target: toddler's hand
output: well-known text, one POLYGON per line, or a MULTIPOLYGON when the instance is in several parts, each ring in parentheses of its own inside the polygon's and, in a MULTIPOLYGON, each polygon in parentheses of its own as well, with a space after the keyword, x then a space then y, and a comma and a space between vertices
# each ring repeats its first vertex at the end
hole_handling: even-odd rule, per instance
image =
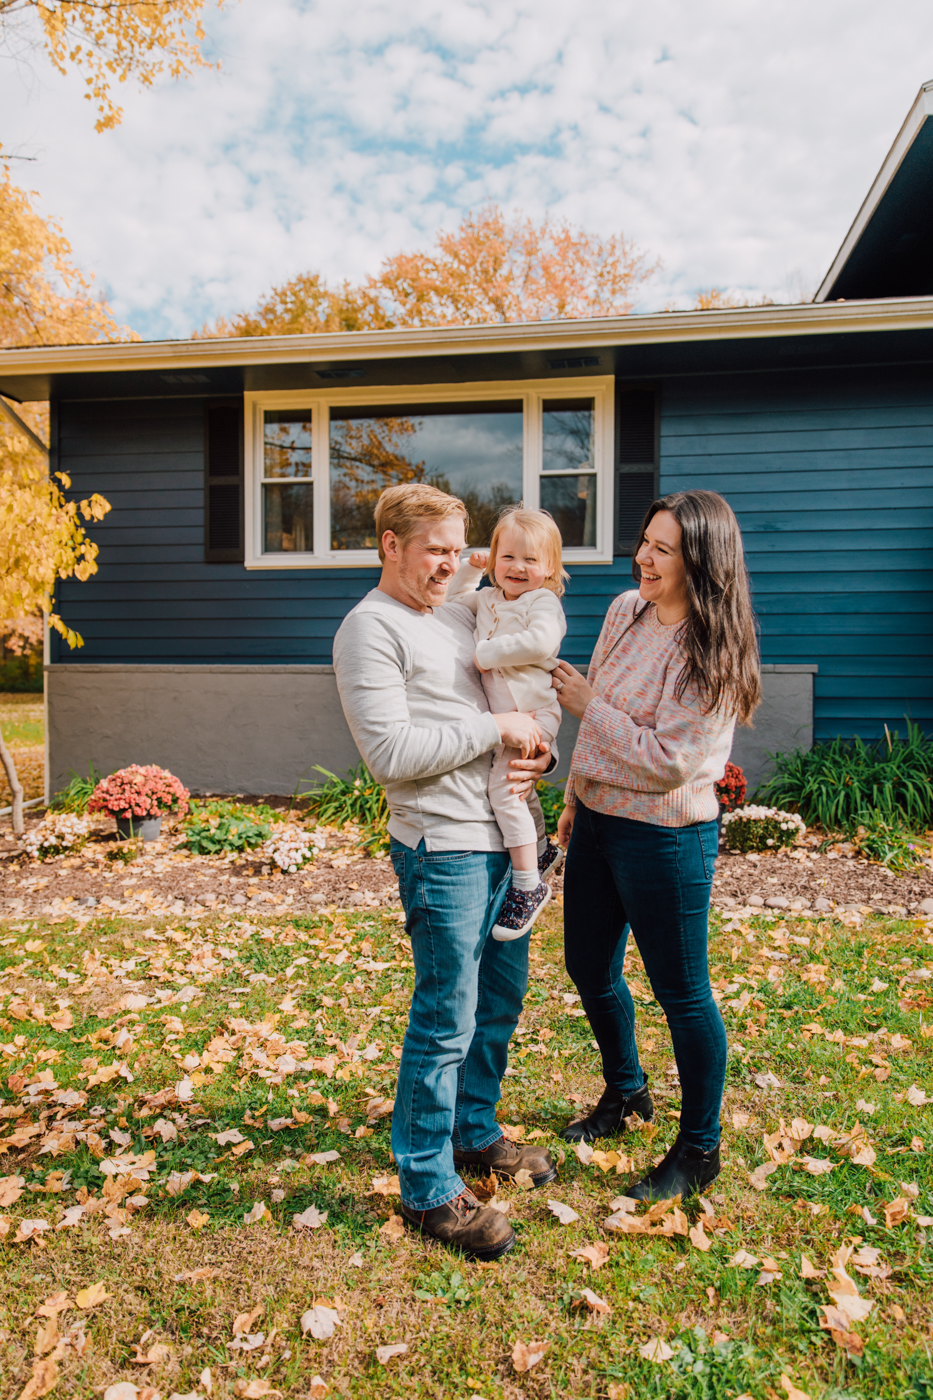
POLYGON ((488 563, 488 553, 484 551, 477 551, 470 554, 469 561, 471 567, 485 571, 488 563))

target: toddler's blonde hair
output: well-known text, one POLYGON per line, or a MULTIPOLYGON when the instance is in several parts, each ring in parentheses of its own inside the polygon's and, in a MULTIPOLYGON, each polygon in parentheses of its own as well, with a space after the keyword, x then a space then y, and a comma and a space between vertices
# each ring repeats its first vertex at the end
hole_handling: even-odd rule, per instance
POLYGON ((502 535, 509 529, 513 528, 522 532, 540 552, 543 557, 547 572, 543 586, 561 597, 565 590, 564 581, 570 577, 562 565, 562 539, 557 524, 548 512, 541 510, 528 510, 519 505, 508 509, 500 516, 493 533, 486 572, 492 583, 496 584, 495 571, 497 555, 502 535))

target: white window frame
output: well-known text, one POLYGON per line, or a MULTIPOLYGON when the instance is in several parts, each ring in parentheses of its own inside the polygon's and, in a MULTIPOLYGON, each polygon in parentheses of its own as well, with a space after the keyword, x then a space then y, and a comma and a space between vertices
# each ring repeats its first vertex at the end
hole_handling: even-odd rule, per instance
POLYGON ((592 398, 594 402, 594 461, 597 486, 597 546, 566 548, 562 556, 567 563, 611 563, 613 546, 613 496, 614 376, 584 378, 460 383, 455 385, 411 385, 338 387, 309 390, 245 393, 245 567, 251 569, 328 568, 378 565, 377 550, 331 550, 330 541, 329 408, 353 405, 384 407, 414 402, 455 404, 470 401, 521 400, 523 408, 523 500, 528 508, 538 508, 543 461, 542 405, 545 399, 592 398), (314 550, 302 553, 264 553, 262 545, 262 496, 264 436, 264 411, 268 409, 310 409, 312 425, 312 471, 314 510, 314 550))

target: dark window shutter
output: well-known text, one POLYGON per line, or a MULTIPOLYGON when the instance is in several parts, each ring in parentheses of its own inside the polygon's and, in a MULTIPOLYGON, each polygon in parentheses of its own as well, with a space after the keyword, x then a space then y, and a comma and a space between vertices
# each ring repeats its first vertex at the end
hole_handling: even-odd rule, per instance
POLYGON ((658 494, 658 395, 654 389, 621 390, 618 396, 615 535, 614 554, 631 556, 636 548, 639 528, 648 509, 658 494))
POLYGON ((244 557, 243 546, 243 405, 241 399, 209 402, 205 405, 205 561, 210 562, 242 562, 244 557))

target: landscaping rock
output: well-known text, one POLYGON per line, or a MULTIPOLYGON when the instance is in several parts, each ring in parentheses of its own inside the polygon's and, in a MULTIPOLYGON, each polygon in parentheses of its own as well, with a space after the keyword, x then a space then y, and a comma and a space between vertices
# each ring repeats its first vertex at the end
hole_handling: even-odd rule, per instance
POLYGON ((779 909, 784 909, 789 907, 789 902, 787 898, 783 896, 771 896, 765 900, 765 907, 779 909))
POLYGON ((919 908, 920 912, 924 914, 933 915, 933 898, 925 898, 920 903, 919 908))
POLYGON ((758 895, 752 895, 748 897, 747 904, 753 907, 764 907, 765 902, 763 897, 758 895))
POLYGON ((832 909, 832 902, 828 899, 821 896, 816 899, 813 903, 813 907, 816 911, 823 912, 830 912, 832 909))
POLYGON ((247 904, 247 897, 241 893, 237 893, 232 896, 231 902, 233 905, 240 906, 247 904))

